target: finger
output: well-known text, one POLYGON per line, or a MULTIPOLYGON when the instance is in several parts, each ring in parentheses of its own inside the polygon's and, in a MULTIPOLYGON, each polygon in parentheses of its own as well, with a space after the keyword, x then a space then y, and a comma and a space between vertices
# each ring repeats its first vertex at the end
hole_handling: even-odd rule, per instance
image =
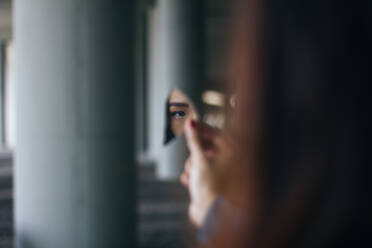
POLYGON ((185 163, 184 170, 180 177, 180 180, 183 185, 187 187, 188 187, 189 183, 190 173, 191 163, 191 159, 192 158, 188 157, 185 163))
POLYGON ((191 166, 191 161, 187 163, 186 162, 185 168, 185 172, 188 173, 190 172, 191 166))
POLYGON ((199 137, 199 133, 197 127, 198 123, 194 120, 189 121, 191 122, 186 123, 185 129, 187 145, 192 155, 201 155, 202 153, 202 148, 199 137))
POLYGON ((185 172, 181 174, 180 179, 181 182, 187 189, 189 185, 189 177, 188 173, 185 173, 185 172))

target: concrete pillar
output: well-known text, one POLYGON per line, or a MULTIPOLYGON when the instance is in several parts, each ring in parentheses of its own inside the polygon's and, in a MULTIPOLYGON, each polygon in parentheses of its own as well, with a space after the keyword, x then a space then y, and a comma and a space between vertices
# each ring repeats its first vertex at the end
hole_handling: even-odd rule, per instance
POLYGON ((177 88, 181 89, 199 105, 200 98, 203 81, 203 16, 202 0, 158 0, 153 13, 150 38, 152 42, 150 50, 152 50, 150 58, 149 104, 150 114, 149 120, 150 134, 150 147, 158 155, 157 172, 159 177, 167 179, 178 178, 179 174, 183 167, 184 157, 185 150, 182 145, 177 142, 169 144, 164 151, 162 144, 164 138, 165 104, 168 95, 172 89, 177 88), (178 148, 171 148, 172 144, 178 148))
POLYGON ((4 125, 4 108, 5 96, 4 92, 5 78, 5 60, 6 62, 5 55, 5 42, 0 41, 0 149, 5 145, 4 130, 5 130, 4 125))
POLYGON ((4 142, 6 148, 12 150, 16 147, 16 122, 17 124, 16 115, 16 86, 15 77, 14 54, 14 47, 12 42, 8 42, 6 45, 6 53, 5 51, 6 56, 5 78, 4 86, 3 90, 4 90, 4 122, 4 136, 5 144, 4 142))
POLYGON ((133 1, 83 0, 16 0, 14 11, 17 96, 17 145, 15 149, 15 227, 17 248, 58 248, 135 247, 135 199, 134 128, 134 67, 133 63, 134 39, 134 10, 133 1))

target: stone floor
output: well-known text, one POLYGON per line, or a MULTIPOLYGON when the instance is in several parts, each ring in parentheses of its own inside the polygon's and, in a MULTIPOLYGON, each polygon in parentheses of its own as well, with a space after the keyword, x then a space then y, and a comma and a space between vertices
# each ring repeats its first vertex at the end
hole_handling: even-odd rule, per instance
MULTIPOLYGON (((154 166, 150 165, 140 166, 138 172, 138 194, 137 198, 138 202, 137 208, 138 217, 137 221, 138 233, 138 248, 180 248, 195 247, 193 244, 194 231, 187 218, 187 210, 188 198, 187 191, 183 188, 179 182, 163 182, 156 179, 155 175, 154 166)), ((10 152, 0 151, 0 248, 13 248, 13 218, 12 167, 12 157, 10 152)))
POLYGON ((187 192, 179 182, 163 182, 156 179, 153 166, 142 167, 139 171, 139 194, 138 198, 139 230, 138 235, 139 247, 144 248, 171 248, 194 247, 192 244, 194 230, 188 221, 187 214, 188 197, 187 192))
POLYGON ((12 177, 12 157, 10 152, 4 151, 0 151, 0 248, 13 248, 13 210, 12 177))

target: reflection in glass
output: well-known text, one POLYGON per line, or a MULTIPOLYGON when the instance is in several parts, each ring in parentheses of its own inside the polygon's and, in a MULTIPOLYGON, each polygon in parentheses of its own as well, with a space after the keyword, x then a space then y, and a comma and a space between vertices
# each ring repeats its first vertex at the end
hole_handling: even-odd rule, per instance
POLYGON ((225 124, 226 111, 232 111, 235 107, 235 97, 233 96, 227 97, 224 93, 213 90, 208 90, 204 91, 201 97, 202 103, 201 109, 202 107, 203 116, 199 117, 199 113, 196 109, 195 106, 188 96, 178 89, 173 89, 170 93, 166 103, 166 128, 164 144, 168 144, 173 139, 182 135, 184 131, 184 124, 191 119, 199 120, 199 119, 211 126, 218 128, 223 128, 225 124))
POLYGON ((169 142, 174 138, 179 136, 183 134, 185 124, 188 120, 193 119, 198 119, 198 116, 193 104, 188 97, 179 90, 175 89, 170 92, 166 106, 167 119, 166 122, 166 135, 164 143, 165 145, 169 142))

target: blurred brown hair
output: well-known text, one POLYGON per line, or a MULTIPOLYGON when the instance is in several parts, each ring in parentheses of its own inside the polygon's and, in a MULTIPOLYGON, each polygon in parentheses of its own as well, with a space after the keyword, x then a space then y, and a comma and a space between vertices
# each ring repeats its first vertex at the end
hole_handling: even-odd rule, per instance
POLYGON ((352 247, 361 245, 368 240, 370 209, 370 174, 367 137, 369 109, 369 93, 367 83, 372 81, 368 71, 367 53, 371 45, 371 4, 367 1, 294 0, 276 1, 242 0, 236 2, 231 62, 231 89, 237 96, 237 105, 232 126, 233 136, 242 155, 234 165, 240 177, 236 181, 246 183, 233 188, 233 197, 244 199, 245 222, 238 233, 225 222, 212 247, 352 247))

